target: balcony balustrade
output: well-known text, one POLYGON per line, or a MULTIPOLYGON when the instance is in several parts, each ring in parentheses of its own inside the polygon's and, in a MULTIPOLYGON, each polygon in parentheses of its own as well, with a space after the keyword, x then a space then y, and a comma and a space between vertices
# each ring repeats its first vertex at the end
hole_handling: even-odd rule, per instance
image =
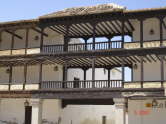
POLYGON ((43 81, 40 83, 25 83, 27 84, 21 83, 0 83, 0 91, 19 91, 26 90, 24 91, 31 90, 55 90, 62 89, 60 90, 67 89, 104 89, 138 89, 155 88, 161 88, 166 87, 166 81, 130 81, 126 82, 121 80, 94 80, 96 81, 88 80, 82 80, 78 81, 43 81))
MULTIPOLYGON (((109 41, 105 42, 96 42, 95 45, 95 49, 93 49, 93 43, 86 43, 88 44, 82 43, 68 44, 68 48, 66 52, 77 52, 84 51, 101 50, 107 50, 120 49, 124 48, 125 49, 136 49, 140 48, 140 42, 124 42, 124 44, 123 45, 122 41, 112 41, 108 42, 109 41)), ((28 54, 26 55, 35 54, 39 54, 41 53, 46 54, 50 54, 63 53, 64 51, 64 45, 62 44, 58 44, 54 45, 43 45, 42 52, 39 47, 35 47, 24 49, 26 48, 14 49, 10 50, 8 49, 0 50, 0 56, 18 55, 23 55, 28 54)), ((152 41, 144 41, 143 44, 143 48, 151 48, 160 47, 160 42, 159 40, 156 40, 152 41)), ((161 47, 166 47, 166 40, 163 41, 163 46, 161 47)))

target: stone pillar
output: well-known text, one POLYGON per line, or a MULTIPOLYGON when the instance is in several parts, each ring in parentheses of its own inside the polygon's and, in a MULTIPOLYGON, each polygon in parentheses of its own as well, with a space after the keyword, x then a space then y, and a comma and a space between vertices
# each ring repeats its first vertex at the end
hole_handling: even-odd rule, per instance
POLYGON ((32 108, 32 117, 31 124, 42 124, 42 100, 40 99, 31 99, 30 101, 32 108))
POLYGON ((126 100, 122 98, 114 98, 115 108, 116 108, 115 113, 115 124, 126 124, 126 113, 125 115, 126 111, 126 100))

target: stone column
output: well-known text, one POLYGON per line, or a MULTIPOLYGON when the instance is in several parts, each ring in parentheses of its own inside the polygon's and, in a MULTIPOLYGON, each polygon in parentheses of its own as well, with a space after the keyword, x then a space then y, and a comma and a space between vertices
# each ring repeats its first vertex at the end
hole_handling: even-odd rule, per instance
POLYGON ((32 107, 32 117, 31 124, 42 124, 42 100, 40 99, 32 99, 31 98, 30 103, 32 107))
POLYGON ((125 118, 126 114, 125 115, 126 112, 126 107, 125 103, 126 105, 126 100, 122 98, 114 98, 115 106, 116 110, 115 111, 115 124, 126 124, 126 116, 125 118))

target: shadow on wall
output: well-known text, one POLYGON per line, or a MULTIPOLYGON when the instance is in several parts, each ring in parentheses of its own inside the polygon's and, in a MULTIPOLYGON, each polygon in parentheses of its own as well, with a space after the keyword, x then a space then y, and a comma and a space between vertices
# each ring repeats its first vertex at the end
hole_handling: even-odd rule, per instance
MULTIPOLYGON (((101 124, 99 120, 86 118, 86 119, 81 122, 80 124, 101 124)), ((109 120, 107 120, 105 124, 115 124, 115 121, 111 119, 109 120)))

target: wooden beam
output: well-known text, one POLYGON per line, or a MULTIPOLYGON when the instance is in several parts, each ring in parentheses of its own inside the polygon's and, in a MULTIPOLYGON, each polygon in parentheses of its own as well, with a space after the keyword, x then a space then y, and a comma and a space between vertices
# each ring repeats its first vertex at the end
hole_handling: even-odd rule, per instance
POLYGON ((120 29, 118 29, 114 23, 110 21, 109 23, 111 24, 118 33, 120 33, 120 29))
POLYGON ((129 20, 127 19, 126 21, 132 30, 133 32, 135 30, 133 26, 129 20))
POLYGON ((61 34, 63 33, 54 28, 50 26, 51 27, 47 27, 49 28, 53 31, 55 31, 57 33, 61 34))
POLYGON ((165 24, 164 20, 162 20, 163 24, 163 25, 166 31, 166 22, 165 24))
POLYGON ((36 28, 33 28, 31 29, 39 33, 45 35, 43 36, 48 37, 48 34, 47 34, 36 28))
POLYGON ((5 30, 5 32, 9 33, 10 34, 15 36, 13 37, 16 37, 20 39, 24 39, 23 38, 15 33, 14 32, 14 31, 5 30))

